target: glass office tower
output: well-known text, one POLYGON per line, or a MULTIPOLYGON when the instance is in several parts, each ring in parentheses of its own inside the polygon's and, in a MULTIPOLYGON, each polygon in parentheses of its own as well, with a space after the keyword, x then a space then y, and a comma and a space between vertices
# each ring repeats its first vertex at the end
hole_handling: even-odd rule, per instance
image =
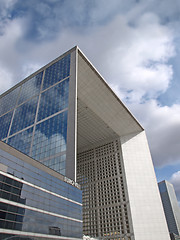
POLYGON ((176 196, 173 185, 169 182, 165 180, 158 183, 160 193, 162 201, 165 214, 168 226, 169 232, 177 235, 180 236, 180 210, 176 196))
POLYGON ((70 50, 21 82, 1 96, 0 101, 0 123, 3 127, 1 131, 1 139, 5 142, 67 177, 81 184, 83 192, 83 234, 103 239, 146 240, 159 239, 170 240, 158 189, 151 158, 145 133, 143 128, 115 94, 102 77, 77 46, 70 50))

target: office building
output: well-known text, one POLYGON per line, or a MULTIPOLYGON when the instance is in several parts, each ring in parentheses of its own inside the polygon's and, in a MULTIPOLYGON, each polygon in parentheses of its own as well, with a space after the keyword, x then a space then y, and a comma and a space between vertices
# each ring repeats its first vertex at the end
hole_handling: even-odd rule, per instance
POLYGON ((169 182, 165 180, 158 183, 160 193, 163 206, 165 214, 168 227, 170 233, 180 236, 180 210, 176 196, 173 185, 169 182))
POLYGON ((33 240, 42 239, 82 239, 82 192, 78 184, 42 164, 8 145, 0 141, 0 239, 29 239, 33 240))
POLYGON ((0 110, 1 140, 47 166, 80 184, 83 192, 83 231, 85 235, 102 239, 141 240, 154 240, 158 239, 169 240, 169 235, 160 197, 145 133, 143 128, 115 94, 102 77, 79 49, 77 46, 70 50, 33 74, 2 95, 0 99, 1 111, 0 110))

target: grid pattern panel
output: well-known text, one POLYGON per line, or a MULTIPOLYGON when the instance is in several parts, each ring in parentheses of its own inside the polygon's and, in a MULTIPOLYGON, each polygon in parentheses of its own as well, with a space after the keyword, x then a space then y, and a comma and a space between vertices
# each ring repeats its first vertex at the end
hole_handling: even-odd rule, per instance
POLYGON ((12 116, 13 111, 12 113, 12 111, 6 114, 1 117, 0 118, 0 125, 1 129, 0 134, 0 139, 2 139, 6 137, 7 137, 8 132, 12 116))
POLYGON ((24 153, 28 155, 30 154, 30 147, 32 139, 32 133, 33 129, 32 127, 28 129, 17 134, 12 137, 8 138, 8 142, 7 143, 13 147, 24 153))
POLYGON ((125 178, 123 172, 120 143, 118 139, 78 154, 77 169, 78 178, 77 179, 82 186, 83 194, 83 228, 84 234, 105 239, 130 239, 133 234, 130 224, 130 214, 127 194, 125 186, 125 178))
POLYGON ((66 159, 66 154, 61 155, 56 157, 52 157, 51 159, 44 161, 43 160, 43 164, 56 171, 62 174, 63 175, 65 175, 66 159))
POLYGON ((3 96, 0 100, 0 115, 1 115, 7 112, 15 107, 19 93, 20 87, 18 87, 16 88, 7 94, 3 96))
POLYGON ((59 111, 68 107, 69 80, 70 79, 66 79, 53 87, 47 90, 41 94, 41 98, 40 103, 38 115, 38 121, 39 121, 59 111))
POLYGON ((10 134, 11 135, 16 132, 25 128, 33 124, 34 124, 35 116, 37 107, 38 97, 35 97, 16 108, 12 124, 10 134))
MULTIPOLYGON (((61 113, 44 121, 37 125, 36 126, 33 143, 32 152, 32 157, 35 159, 39 160, 48 166, 50 165, 56 165, 45 160, 47 160, 51 158, 66 151, 67 126, 67 111, 65 111, 61 113)), ((57 163, 58 169, 60 168, 59 163, 57 163)), ((55 166, 52 168, 56 169, 56 167, 55 166)))
POLYGON ((43 86, 43 90, 53 85, 63 79, 69 76, 70 72, 70 55, 68 55, 63 58, 46 69, 44 81, 43 86))
POLYGON ((71 54, 68 55, 55 62, 33 77, 23 82, 19 86, 12 90, 2 97, 0 99, 0 122, 1 126, 0 133, 0 139, 4 141, 15 148, 41 162, 56 171, 64 175, 66 166, 66 149, 67 127, 68 102, 69 96, 69 86, 70 64, 71 54))
POLYGON ((23 84, 22 83, 20 94, 18 101, 18 104, 20 104, 34 96, 39 94, 41 85, 43 72, 41 72, 35 76, 27 81, 23 84))
MULTIPOLYGON (((53 226, 60 230, 59 235, 66 237, 76 237, 80 238, 82 234, 82 221, 81 190, 67 183, 62 179, 59 179, 45 172, 41 169, 39 169, 26 162, 11 155, 6 155, 2 150, 0 153, 1 156, 0 161, 2 164, 6 163, 8 173, 4 173, 0 171, 0 228, 9 229, 9 233, 11 234, 11 230, 18 230, 28 232, 48 234, 53 234, 50 230, 49 226, 53 226)), ((2 233, 0 235, 0 239, 5 239, 2 233)), ((17 235, 16 239, 19 239, 17 235)))

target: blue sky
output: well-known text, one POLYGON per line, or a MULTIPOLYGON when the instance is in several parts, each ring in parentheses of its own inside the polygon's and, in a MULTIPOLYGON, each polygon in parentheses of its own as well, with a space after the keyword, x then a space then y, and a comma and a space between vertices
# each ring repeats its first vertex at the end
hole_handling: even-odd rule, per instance
POLYGON ((27 76, 77 44, 85 54, 144 127, 146 131, 158 181, 165 179, 173 183, 180 202, 180 86, 180 33, 179 29, 180 23, 180 0, 165 0, 161 1, 153 0, 85 0, 29 0, 0 0, 0 92, 2 93, 27 76))

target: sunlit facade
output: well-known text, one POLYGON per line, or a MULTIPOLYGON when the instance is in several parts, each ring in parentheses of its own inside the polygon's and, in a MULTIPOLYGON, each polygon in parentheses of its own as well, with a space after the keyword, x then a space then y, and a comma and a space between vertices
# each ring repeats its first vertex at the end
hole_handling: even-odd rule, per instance
POLYGON ((115 94, 95 68, 78 48, 75 47, 39 70, 2 95, 0 99, 1 111, 0 121, 3 128, 0 139, 47 166, 80 184, 82 188, 83 216, 83 234, 103 239, 138 240, 170 240, 157 185, 152 162, 145 133, 143 128, 115 94))

